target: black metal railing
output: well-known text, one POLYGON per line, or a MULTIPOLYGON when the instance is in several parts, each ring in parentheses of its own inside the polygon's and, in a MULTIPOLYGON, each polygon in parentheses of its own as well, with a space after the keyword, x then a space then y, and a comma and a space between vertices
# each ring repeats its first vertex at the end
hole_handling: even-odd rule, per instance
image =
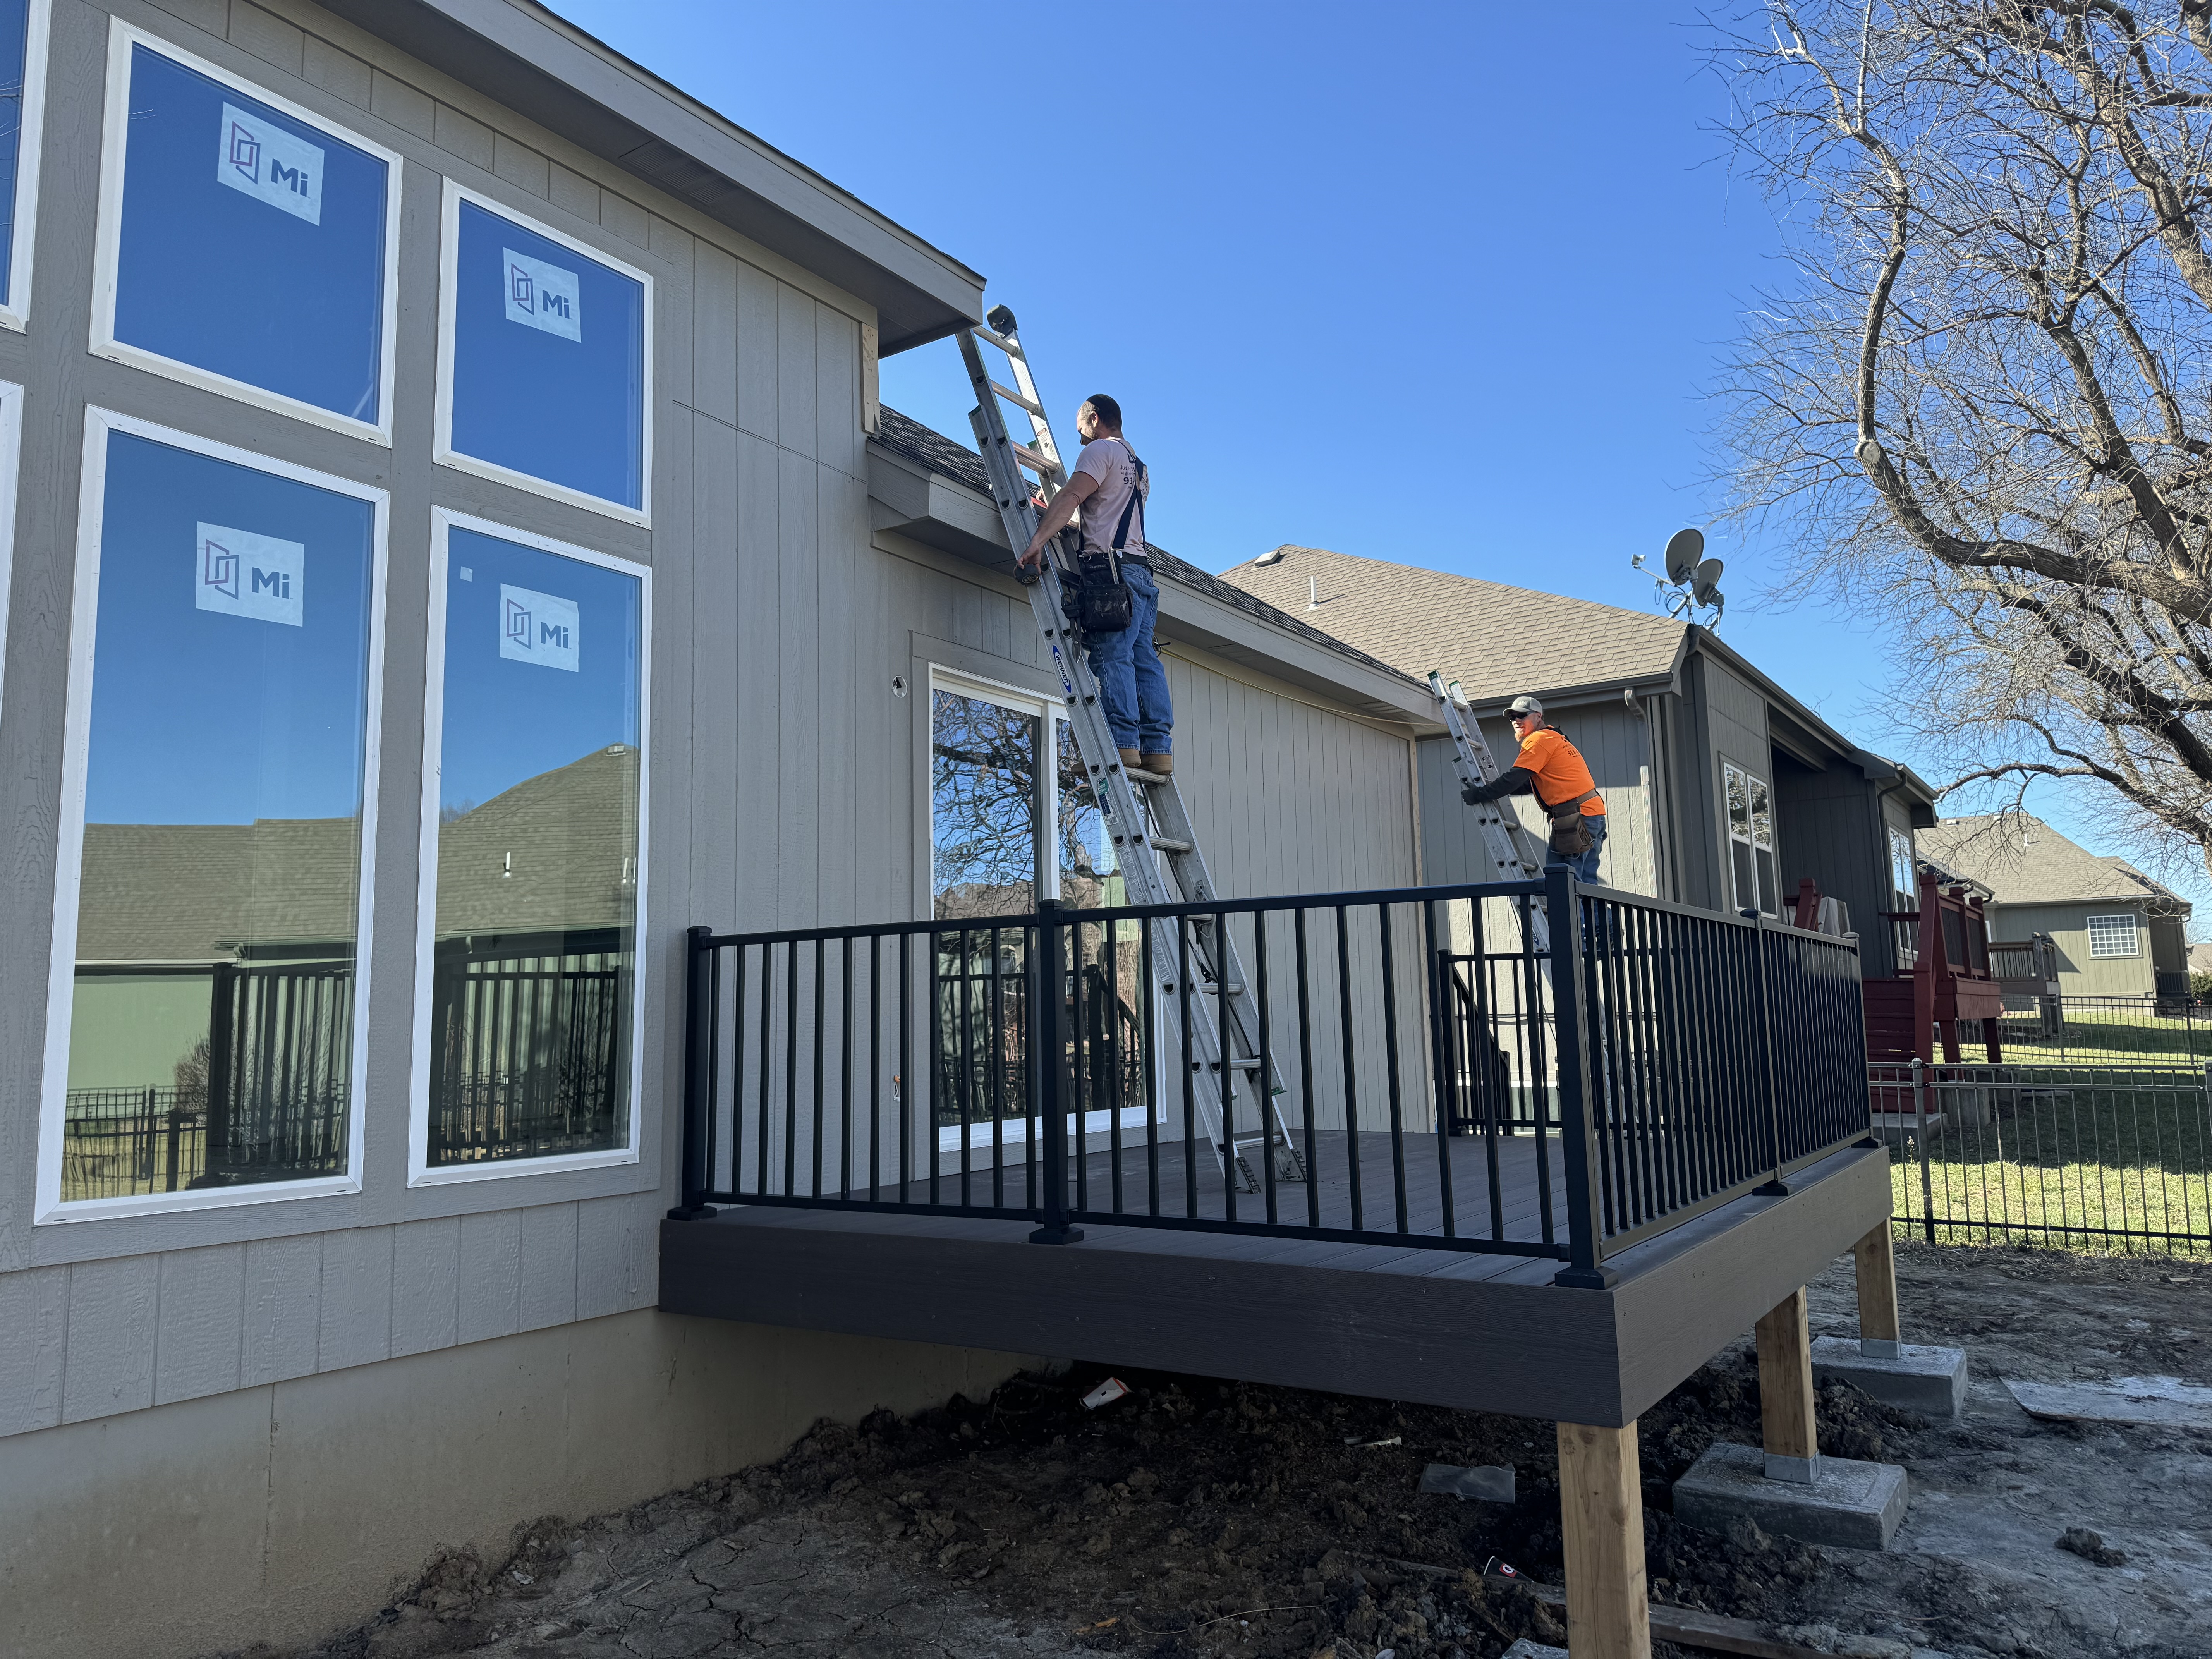
POLYGON ((1093 1223, 1370 1242, 1558 1259, 1564 1283, 1603 1283, 1607 1257, 1753 1189, 1784 1190, 1791 1173, 1869 1133, 1857 958, 1852 941, 1578 885, 1556 866, 1540 881, 1079 911, 729 935, 690 934, 683 1217, 727 1202, 1030 1218, 1046 1242, 1093 1223), (1210 1003, 1216 1029, 1239 1018, 1237 987, 1200 973, 1211 941, 1228 940, 1245 980, 1261 1071, 1231 1069, 1229 1127, 1207 1119, 1213 1066, 1191 1037, 1194 1005, 1210 1003), (1528 944, 1540 915, 1553 943, 1547 953, 1528 944))

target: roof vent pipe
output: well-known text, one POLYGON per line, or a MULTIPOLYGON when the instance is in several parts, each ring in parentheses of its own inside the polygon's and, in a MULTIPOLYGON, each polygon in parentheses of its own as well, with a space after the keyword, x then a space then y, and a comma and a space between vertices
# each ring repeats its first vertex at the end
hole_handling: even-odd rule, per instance
POLYGON ((1318 610, 1317 578, 1310 574, 1309 580, 1310 595, 1308 611, 1318 610))

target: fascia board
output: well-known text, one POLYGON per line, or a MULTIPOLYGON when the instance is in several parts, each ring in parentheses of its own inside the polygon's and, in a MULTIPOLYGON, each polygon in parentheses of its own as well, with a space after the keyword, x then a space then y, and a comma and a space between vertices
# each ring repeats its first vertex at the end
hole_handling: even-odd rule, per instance
POLYGON ((544 9, 519 0, 317 0, 328 10, 653 185, 878 307, 882 353, 888 355, 981 319, 983 279, 978 273, 544 9))

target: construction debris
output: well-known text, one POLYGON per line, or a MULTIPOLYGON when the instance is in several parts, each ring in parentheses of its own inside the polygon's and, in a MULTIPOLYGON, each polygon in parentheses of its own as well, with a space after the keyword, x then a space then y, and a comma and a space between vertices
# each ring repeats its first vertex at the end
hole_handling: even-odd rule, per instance
POLYGON ((2100 1566, 2116 1567, 2125 1565, 2128 1558, 2124 1553, 2107 1547, 2101 1534, 2092 1529, 2076 1527, 2068 1528, 2057 1540, 2057 1547, 2080 1556, 2100 1566))
POLYGON ((1131 1390, 1120 1378, 1109 1376, 1082 1396, 1081 1403, 1085 1409, 1096 1410, 1126 1396, 1131 1390))
POLYGON ((2130 1376, 2104 1383, 2053 1384, 2004 1379, 2005 1386, 2020 1405, 2032 1415, 2043 1419, 2148 1425, 2212 1431, 2212 1388, 2193 1386, 2171 1376, 2130 1376))
POLYGON ((1431 1462, 1425 1467, 1419 1483, 1419 1490, 1425 1493, 1452 1496, 1463 1500, 1470 1499, 1510 1504, 1516 1501, 1515 1470, 1510 1467, 1482 1466, 1470 1468, 1431 1462))

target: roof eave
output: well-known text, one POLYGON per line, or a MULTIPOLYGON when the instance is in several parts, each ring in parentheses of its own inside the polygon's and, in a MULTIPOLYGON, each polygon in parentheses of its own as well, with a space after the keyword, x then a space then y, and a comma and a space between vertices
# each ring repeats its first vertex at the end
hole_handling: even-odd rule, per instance
POLYGON ((327 9, 642 179, 876 307, 883 356, 919 345, 981 320, 983 280, 979 274, 532 0, 316 0, 327 9))

